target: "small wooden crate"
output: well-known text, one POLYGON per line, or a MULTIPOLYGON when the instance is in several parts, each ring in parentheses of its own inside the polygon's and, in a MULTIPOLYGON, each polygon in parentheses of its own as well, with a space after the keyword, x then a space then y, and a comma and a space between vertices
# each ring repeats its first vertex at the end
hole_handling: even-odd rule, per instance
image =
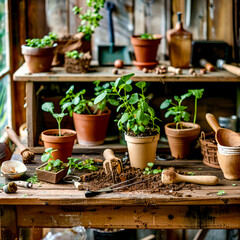
POLYGON ((48 164, 46 163, 45 163, 37 168, 36 169, 37 176, 39 180, 45 181, 51 183, 56 183, 58 182, 66 176, 68 171, 68 167, 61 170, 57 172, 53 172, 42 170, 40 170, 48 164))
POLYGON ((215 141, 215 136, 214 132, 212 132, 205 134, 202 130, 199 140, 201 144, 201 152, 203 156, 203 163, 211 167, 220 169, 220 166, 218 162, 217 155, 217 145, 215 141))

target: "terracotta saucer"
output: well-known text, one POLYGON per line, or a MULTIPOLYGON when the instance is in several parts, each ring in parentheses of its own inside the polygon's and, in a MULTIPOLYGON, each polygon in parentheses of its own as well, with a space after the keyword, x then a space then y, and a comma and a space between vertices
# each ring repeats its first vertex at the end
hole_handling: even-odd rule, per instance
POLYGON ((158 61, 152 62, 141 62, 133 61, 133 64, 139 68, 137 69, 141 69, 140 70, 144 68, 151 69, 153 69, 158 63, 158 61))

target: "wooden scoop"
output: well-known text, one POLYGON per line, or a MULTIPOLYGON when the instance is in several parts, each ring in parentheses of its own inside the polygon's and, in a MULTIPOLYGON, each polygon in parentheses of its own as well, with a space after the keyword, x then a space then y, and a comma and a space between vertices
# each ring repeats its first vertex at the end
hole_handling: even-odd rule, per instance
POLYGON ((215 136, 217 143, 223 146, 233 147, 237 147, 240 146, 240 137, 239 133, 233 131, 228 129, 222 128, 220 126, 216 118, 213 114, 208 113, 207 112, 206 117, 208 123, 215 132, 216 133, 215 136))
POLYGON ((199 184, 208 185, 216 185, 218 182, 218 178, 215 176, 201 176, 203 175, 193 176, 181 175, 175 172, 173 171, 175 170, 164 170, 162 173, 161 177, 162 183, 167 184, 172 184, 182 182, 186 182, 199 184))

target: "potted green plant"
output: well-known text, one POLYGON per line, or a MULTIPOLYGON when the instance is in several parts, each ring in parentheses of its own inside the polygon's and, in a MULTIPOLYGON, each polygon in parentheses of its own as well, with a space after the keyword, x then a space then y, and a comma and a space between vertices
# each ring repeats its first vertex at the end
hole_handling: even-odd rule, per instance
POLYGON ((74 124, 77 134, 78 143, 82 145, 89 146, 99 145, 103 143, 106 135, 109 120, 111 112, 107 107, 107 102, 114 104, 114 99, 111 99, 110 96, 111 89, 109 88, 110 84, 106 83, 101 86, 99 81, 95 81, 95 93, 96 97, 89 99, 85 97, 86 89, 84 89, 74 94, 74 84, 67 90, 66 95, 60 102, 60 105, 63 105, 67 103, 71 103, 68 107, 69 115, 73 117, 74 124))
POLYGON ((92 58, 90 54, 90 52, 85 53, 81 52, 79 52, 76 50, 72 51, 70 51, 66 53, 65 58, 65 68, 66 72, 73 73, 86 73, 90 65, 90 62, 92 58))
POLYGON ((54 51, 57 46, 57 44, 53 42, 56 40, 57 36, 55 33, 50 32, 49 34, 45 36, 41 39, 33 38, 35 39, 27 39, 25 44, 21 46, 22 52, 23 55, 29 72, 31 73, 46 72, 50 70, 54 54, 54 51))
POLYGON ((167 119, 170 115, 174 115, 174 123, 169 123, 165 125, 165 132, 167 136, 172 156, 176 158, 181 159, 187 158, 190 154, 193 147, 194 140, 196 140, 199 135, 201 128, 199 124, 196 124, 197 108, 197 100, 201 98, 205 89, 193 89, 195 90, 190 90, 185 94, 184 94, 179 97, 174 95, 175 104, 171 99, 167 99, 160 105, 160 109, 167 109, 165 116, 167 119), (193 122, 189 122, 190 118, 190 114, 186 111, 187 107, 182 105, 183 100, 191 96, 195 96, 195 104, 193 122))
POLYGON ((46 148, 50 148, 57 149, 56 151, 52 152, 54 159, 59 159, 64 162, 68 162, 68 157, 71 157, 73 148, 74 142, 76 138, 76 133, 74 130, 66 129, 61 129, 61 122, 63 118, 68 113, 64 113, 65 109, 70 106, 70 103, 67 103, 61 106, 61 113, 54 113, 54 104, 51 102, 45 102, 42 106, 42 110, 51 113, 52 115, 56 120, 58 125, 58 129, 49 129, 42 132, 41 136, 44 143, 44 147, 46 148))
POLYGON ((125 139, 127 143, 131 166, 142 169, 146 167, 148 162, 154 162, 157 147, 157 143, 159 139, 160 128, 156 123, 156 121, 161 121, 155 115, 154 109, 150 107, 148 101, 148 97, 144 93, 146 86, 146 82, 140 82, 136 83, 134 87, 137 87, 140 91, 140 93, 136 92, 133 92, 132 80, 130 78, 134 76, 133 72, 132 74, 122 76, 115 81, 111 83, 112 87, 112 91, 118 98, 116 106, 118 106, 117 111, 121 111, 121 117, 117 121, 118 129, 125 132, 125 139))
POLYGON ((49 148, 47 148, 41 157, 41 161, 45 163, 37 168, 36 167, 36 171, 38 180, 47 181, 45 182, 55 183, 59 182, 62 178, 66 176, 68 171, 68 164, 63 162, 59 159, 55 159, 53 155, 54 152, 58 151, 57 149, 49 148))
POLYGON ((147 68, 151 69, 155 67, 158 63, 156 59, 158 47, 162 38, 162 36, 158 34, 149 34, 145 33, 145 34, 131 36, 131 42, 133 46, 133 47, 136 60, 132 63, 141 69, 143 68, 147 68))

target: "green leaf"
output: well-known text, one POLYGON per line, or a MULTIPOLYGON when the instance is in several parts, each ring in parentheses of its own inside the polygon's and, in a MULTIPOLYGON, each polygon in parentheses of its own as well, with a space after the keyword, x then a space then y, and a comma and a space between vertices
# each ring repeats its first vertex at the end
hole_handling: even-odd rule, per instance
POLYGON ((61 165, 61 161, 58 159, 54 161, 53 166, 56 167, 61 165))
POLYGON ((124 113, 121 117, 120 119, 121 123, 123 123, 127 121, 129 116, 129 114, 128 113, 124 113))
POLYGON ((145 132, 145 127, 142 125, 141 124, 138 128, 141 132, 145 132))
POLYGON ((104 92, 97 96, 94 101, 94 104, 97 104, 103 100, 104 100, 107 95, 107 93, 105 90, 104 92))
POLYGON ((168 107, 169 107, 169 106, 172 102, 172 100, 171 99, 167 99, 160 105, 160 109, 164 109, 168 107))
POLYGON ((226 194, 225 191, 221 190, 216 194, 219 196, 225 195, 226 194))
POLYGON ((139 93, 133 93, 130 98, 129 100, 129 104, 135 104, 139 101, 138 94, 139 93))
POLYGON ((142 122, 143 116, 144 118, 144 113, 140 110, 138 110, 136 116, 137 123, 138 122, 142 122))
POLYGON ((121 79, 126 83, 129 79, 135 75, 136 74, 132 73, 127 75, 122 76, 122 78, 121 79))
POLYGON ((147 126, 150 120, 150 118, 148 114, 144 113, 141 120, 143 124, 143 125, 147 126))
POLYGON ((73 104, 70 102, 66 102, 68 103, 63 104, 61 108, 62 108, 62 112, 66 111, 64 110, 66 109, 73 104))
POLYGON ((132 128, 132 130, 136 133, 138 130, 138 126, 135 124, 132 128))
POLYGON ((125 87, 126 92, 128 92, 132 91, 132 86, 128 84, 126 84, 125 87))
POLYGON ((43 154, 41 157, 41 161, 43 162, 47 162, 50 158, 50 154, 46 153, 47 154, 43 154))
POLYGON ((149 162, 146 164, 150 167, 153 167, 154 165, 154 163, 150 162, 149 162))
POLYGON ((205 89, 192 89, 194 90, 189 90, 187 91, 193 95, 198 99, 202 98, 202 97, 204 90, 205 89))
POLYGON ((66 113, 54 113, 53 116, 55 118, 62 118, 68 114, 66 113))
POLYGON ((122 79, 121 78, 117 78, 114 85, 116 88, 120 85, 119 84, 122 79))
POLYGON ((146 82, 142 81, 143 82, 137 82, 136 85, 137 87, 142 89, 146 86, 146 82))
POLYGON ((111 105, 115 106, 119 106, 119 101, 115 99, 108 99, 108 101, 111 105))
POLYGON ((66 91, 66 95, 73 92, 74 88, 74 85, 71 85, 69 89, 66 91))
POLYGON ((53 149, 51 146, 50 148, 46 148, 45 151, 46 153, 50 153, 54 150, 53 149))
POLYGON ((143 111, 145 112, 148 111, 148 107, 149 107, 147 103, 146 102, 142 102, 141 105, 142 112, 143 111))
POLYGON ((48 112, 52 113, 53 115, 54 105, 52 102, 47 102, 42 105, 42 110, 48 112))
POLYGON ((182 101, 187 98, 191 96, 193 94, 189 92, 188 93, 181 95, 181 99, 182 101))
POLYGON ((75 105, 79 104, 80 100, 80 98, 81 97, 77 96, 73 99, 72 103, 75 105))
POLYGON ((155 116, 155 112, 153 108, 149 107, 148 106, 148 111, 152 117, 155 116))

